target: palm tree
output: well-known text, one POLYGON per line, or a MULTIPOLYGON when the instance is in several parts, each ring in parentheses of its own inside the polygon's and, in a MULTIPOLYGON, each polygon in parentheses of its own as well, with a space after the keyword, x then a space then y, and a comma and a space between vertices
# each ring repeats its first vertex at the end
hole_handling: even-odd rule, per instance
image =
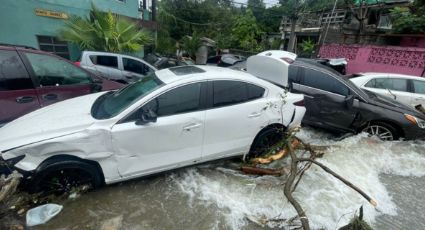
POLYGON ((151 43, 152 41, 150 34, 140 28, 137 24, 132 22, 125 18, 112 14, 112 12, 103 12, 99 10, 92 4, 92 7, 90 17, 86 17, 72 16, 66 24, 59 34, 60 39, 76 44, 82 49, 122 53, 123 52, 132 53, 140 51, 143 46, 151 43))

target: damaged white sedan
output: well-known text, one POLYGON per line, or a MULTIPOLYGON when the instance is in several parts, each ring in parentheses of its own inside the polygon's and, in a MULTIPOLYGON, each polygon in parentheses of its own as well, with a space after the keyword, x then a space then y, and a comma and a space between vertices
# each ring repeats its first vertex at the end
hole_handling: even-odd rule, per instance
POLYGON ((120 90, 87 95, 57 103, 26 115, 0 128, 0 159, 8 170, 17 170, 23 174, 30 188, 36 190, 66 190, 76 185, 88 183, 95 187, 185 166, 227 157, 242 155, 251 156, 258 154, 265 146, 280 137, 282 131, 293 125, 300 124, 305 112, 303 95, 288 93, 278 86, 247 73, 217 67, 197 66, 185 66, 162 70, 148 76, 143 79, 120 90))

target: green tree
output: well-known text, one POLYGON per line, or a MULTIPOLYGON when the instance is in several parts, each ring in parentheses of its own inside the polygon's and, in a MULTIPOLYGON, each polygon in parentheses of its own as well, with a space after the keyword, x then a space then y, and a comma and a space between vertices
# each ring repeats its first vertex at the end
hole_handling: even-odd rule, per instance
POLYGON ((425 0, 416 0, 411 8, 406 7, 396 7, 391 10, 391 16, 393 20, 393 28, 395 33, 417 34, 421 34, 425 33, 425 0))
POLYGON ((233 37, 237 40, 239 46, 245 50, 254 51, 258 51, 259 47, 257 39, 261 34, 261 32, 254 16, 251 10, 247 9, 244 15, 239 16, 233 28, 232 33, 233 37))
POLYGON ((150 35, 139 27, 136 23, 131 22, 127 19, 114 15, 111 11, 107 12, 102 12, 93 5, 92 6, 90 17, 86 17, 72 16, 59 33, 61 39, 78 45, 82 49, 112 52, 126 52, 131 53, 140 51, 144 45, 150 44, 152 40, 150 35))

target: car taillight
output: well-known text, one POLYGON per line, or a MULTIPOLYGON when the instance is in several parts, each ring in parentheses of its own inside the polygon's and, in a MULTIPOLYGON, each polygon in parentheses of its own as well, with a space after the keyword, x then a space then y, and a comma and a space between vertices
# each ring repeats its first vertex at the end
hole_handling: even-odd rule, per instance
POLYGON ((305 105, 304 100, 302 100, 292 103, 296 106, 300 106, 304 107, 305 105))
POLYGON ((80 62, 78 61, 73 63, 77 66, 80 66, 80 62))

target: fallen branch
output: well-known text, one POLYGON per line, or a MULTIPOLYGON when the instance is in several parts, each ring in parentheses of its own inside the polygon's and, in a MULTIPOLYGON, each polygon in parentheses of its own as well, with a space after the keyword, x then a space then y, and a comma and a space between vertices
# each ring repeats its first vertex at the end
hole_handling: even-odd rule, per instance
POLYGON ((377 202, 359 188, 333 171, 321 163, 309 158, 298 158, 297 160, 298 162, 307 161, 315 164, 320 167, 325 171, 341 181, 345 184, 350 187, 356 191, 361 195, 371 204, 375 207, 377 206, 377 202))
POLYGON ((296 210, 302 224, 303 229, 306 230, 310 230, 310 228, 307 216, 306 216, 305 212, 301 206, 295 199, 292 195, 292 186, 296 177, 298 169, 298 162, 297 157, 295 153, 291 147, 293 147, 292 146, 288 144, 289 153, 291 158, 291 169, 290 174, 284 186, 284 194, 288 200, 296 210))
POLYGON ((20 180, 22 177, 22 175, 15 171, 7 177, 6 178, 2 177, 0 180, 1 180, 0 184, 2 184, 0 192, 0 203, 4 201, 4 200, 15 192, 20 182, 20 180))
POLYGON ((260 168, 251 166, 241 166, 240 170, 245 173, 247 174, 264 175, 281 176, 285 174, 288 174, 289 170, 285 168, 275 169, 260 168))
MULTIPOLYGON (((288 154, 289 151, 288 148, 283 148, 283 149, 278 152, 278 153, 271 155, 267 157, 258 157, 251 160, 251 163, 258 164, 267 164, 272 162, 273 161, 280 159, 284 157, 288 154)), ((300 145, 300 141, 297 139, 295 139, 291 142, 291 146, 293 150, 294 149, 300 145)))

